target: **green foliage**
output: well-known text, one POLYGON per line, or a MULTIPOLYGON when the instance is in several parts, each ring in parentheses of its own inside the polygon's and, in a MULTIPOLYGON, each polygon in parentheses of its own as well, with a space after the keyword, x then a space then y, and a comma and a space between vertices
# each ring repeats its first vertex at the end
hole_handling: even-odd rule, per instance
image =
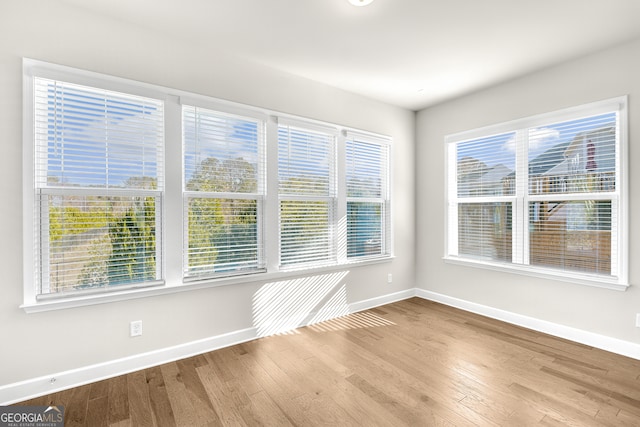
POLYGON ((290 178, 280 183, 280 192, 287 194, 323 195, 328 195, 330 186, 326 177, 318 176, 300 176, 290 178))
POLYGON ((59 240, 63 236, 62 222, 61 218, 63 214, 63 209, 54 207, 49 207, 49 238, 51 242, 59 240))
POLYGON ((91 242, 89 250, 89 262, 83 268, 79 280, 79 284, 76 288, 83 288, 102 287, 109 284, 109 279, 107 273, 107 263, 108 257, 111 252, 111 243, 108 235, 104 234, 99 238, 91 242))
MULTIPOLYGON (((193 271, 214 272, 216 267, 256 259, 257 255, 255 251, 247 251, 245 242, 257 239, 256 200, 247 200, 216 198, 195 197, 189 200, 188 209, 188 266, 193 271), (225 251, 219 250, 225 247, 225 251)), ((186 190, 213 193, 257 193, 257 174, 254 166, 240 158, 221 161, 212 156, 202 161, 186 185, 186 190)))
POLYGON ((133 188, 154 190, 157 189, 157 178, 153 177, 145 176, 136 176, 130 177, 124 182, 124 188, 133 188))
MULTIPOLYGON (((113 196, 56 196, 49 199, 49 236, 51 247, 51 270, 66 272, 58 278, 57 274, 52 277, 52 287, 71 286, 82 288, 148 281, 156 279, 156 209, 154 197, 141 197, 133 198, 113 196)), ((157 180, 149 177, 131 177, 125 182, 128 187, 152 189, 157 188, 157 180)))
POLYGON ((216 236, 222 231, 223 218, 220 203, 220 199, 200 198, 195 198, 190 200, 188 214, 188 234, 189 256, 189 267, 194 268, 203 268, 212 267, 216 260, 218 252, 214 241, 216 236))
POLYGON ((112 201, 113 205, 109 207, 103 207, 99 216, 110 219, 106 226, 91 230, 93 234, 98 234, 87 246, 88 255, 78 278, 77 288, 101 287, 105 286, 146 281, 155 279, 156 274, 155 243, 155 199, 151 197, 145 197, 132 202, 112 201), (120 213, 113 213, 114 205, 121 209, 120 213))
POLYGON ((226 250, 219 253, 216 261, 217 265, 226 268, 239 265, 245 262, 255 261, 257 258, 257 249, 247 246, 247 242, 257 243, 257 204, 255 200, 243 200, 221 199, 223 215, 226 220, 221 230, 214 238, 215 247, 222 248, 226 250))
POLYGON ((321 241, 329 226, 329 206, 327 202, 321 201, 282 201, 280 214, 281 218, 282 228, 281 233, 288 240, 290 245, 302 248, 306 246, 315 246, 319 240, 321 241), (292 241, 295 237, 295 243, 292 241))
POLYGON ((239 193, 253 193, 257 191, 257 181, 256 170, 251 164, 240 158, 221 161, 214 157, 210 157, 202 161, 193 175, 186 185, 186 189, 190 191, 220 192, 239 193))
POLYGON ((109 223, 109 217, 104 212, 103 208, 94 207, 84 210, 74 206, 63 206, 65 207, 50 206, 49 211, 49 237, 51 242, 58 240, 65 235, 80 234, 92 229, 104 227, 109 223))
POLYGON ((137 202, 125 211, 123 215, 119 216, 109 223, 108 232, 111 243, 111 253, 107 262, 107 276, 110 284, 115 284, 141 282, 154 279, 156 266, 155 251, 155 201, 151 196, 137 202))

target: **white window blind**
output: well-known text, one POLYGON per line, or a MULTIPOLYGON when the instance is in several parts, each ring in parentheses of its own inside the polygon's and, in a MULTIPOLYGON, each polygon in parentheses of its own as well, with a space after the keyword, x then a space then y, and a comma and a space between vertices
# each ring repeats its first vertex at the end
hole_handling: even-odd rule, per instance
POLYGON ((334 238, 336 184, 335 179, 335 133, 315 129, 295 124, 279 123, 278 128, 278 181, 280 210, 279 215, 280 247, 280 265, 285 266, 317 265, 336 263, 336 252, 334 238))
POLYGON ((617 276, 616 252, 611 250, 616 247, 617 223, 611 219, 617 216, 619 195, 616 190, 616 153, 618 121, 618 113, 612 112, 528 130, 530 142, 528 149, 529 241, 529 263, 533 265, 617 276), (558 142, 543 152, 537 145, 538 139, 558 136, 558 142), (563 134, 571 137, 561 138, 563 134))
POLYGON ((183 105, 184 177, 184 206, 185 230, 183 275, 187 278, 198 278, 223 275, 242 274, 264 270, 265 264, 263 250, 262 225, 264 186, 264 122, 253 118, 227 114, 193 106, 183 105))
POLYGON ((515 201, 516 135, 515 131, 457 143, 456 159, 457 209, 450 212, 457 218, 457 240, 455 244, 459 256, 510 262, 512 258, 511 221, 515 201))
POLYGON ((526 266, 534 271, 557 272, 560 276, 617 284, 626 282, 626 251, 623 239, 625 216, 622 182, 621 150, 625 146, 622 133, 625 101, 620 99, 598 104, 514 123, 510 132, 494 133, 490 127, 484 137, 481 130, 473 131, 474 137, 468 140, 461 136, 452 137, 447 151, 449 155, 448 256, 482 262, 526 266))
POLYGON ((36 229, 35 255, 37 275, 37 294, 41 296, 61 294, 83 289, 110 289, 114 286, 152 284, 162 280, 161 221, 163 194, 163 102, 153 99, 41 78, 34 78, 34 153, 36 229))
POLYGON ((389 142, 379 142, 366 136, 348 133, 346 140, 346 176, 347 198, 347 257, 352 258, 368 256, 379 256, 388 253, 389 194, 388 172, 389 166, 389 142))

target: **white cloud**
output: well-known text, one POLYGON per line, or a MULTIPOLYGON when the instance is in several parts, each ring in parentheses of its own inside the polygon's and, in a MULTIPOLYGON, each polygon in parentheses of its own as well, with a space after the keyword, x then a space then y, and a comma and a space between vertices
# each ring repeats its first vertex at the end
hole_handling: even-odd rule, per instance
MULTIPOLYGON (((531 128, 529 131, 529 151, 541 151, 547 148, 550 142, 555 142, 560 136, 560 132, 556 130, 548 128, 531 128)), ((515 135, 504 143, 504 149, 514 152, 516 151, 516 136, 515 135)))
POLYGON ((534 128, 529 130, 529 146, 530 150, 536 150, 547 144, 549 142, 554 142, 560 137, 560 132, 556 130, 548 128, 534 128))

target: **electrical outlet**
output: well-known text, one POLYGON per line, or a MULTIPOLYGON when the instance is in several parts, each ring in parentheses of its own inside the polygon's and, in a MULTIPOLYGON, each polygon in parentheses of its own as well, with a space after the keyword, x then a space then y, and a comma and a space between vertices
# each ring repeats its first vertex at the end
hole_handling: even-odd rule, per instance
POLYGON ((135 321, 131 321, 130 324, 130 337, 132 337, 141 336, 143 332, 142 320, 139 320, 135 321))
POLYGON ((389 273, 387 279, 387 283, 390 284, 392 283, 392 275, 393 274, 389 273))
POLYGON ((640 327, 640 314, 639 312, 636 316, 636 322, 635 326, 638 327, 640 327))

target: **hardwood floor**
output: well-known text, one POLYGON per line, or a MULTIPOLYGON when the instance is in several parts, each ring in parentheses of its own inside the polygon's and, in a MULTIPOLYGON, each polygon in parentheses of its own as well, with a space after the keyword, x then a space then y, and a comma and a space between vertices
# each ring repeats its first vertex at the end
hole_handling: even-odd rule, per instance
POLYGON ((110 426, 288 425, 445 426, 525 426, 529 425, 640 426, 640 361, 613 354, 518 327, 417 298, 414 298, 301 329, 282 335, 273 336, 35 399, 21 404, 65 406, 65 425, 110 426))

